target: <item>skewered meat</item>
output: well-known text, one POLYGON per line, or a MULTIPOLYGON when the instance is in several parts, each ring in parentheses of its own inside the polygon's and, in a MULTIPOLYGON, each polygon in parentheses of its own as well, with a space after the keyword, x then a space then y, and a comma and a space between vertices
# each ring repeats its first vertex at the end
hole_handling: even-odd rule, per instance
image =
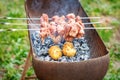
POLYGON ((56 28, 56 23, 52 21, 52 23, 51 21, 48 27, 50 32, 49 35, 55 35, 56 31, 57 31, 56 28))
POLYGON ((65 21, 65 17, 63 16, 59 18, 58 16, 55 16, 52 18, 54 22, 50 22, 51 25, 49 26, 50 34, 51 38, 53 39, 54 43, 58 43, 61 39, 61 38, 64 34, 65 31, 64 26, 65 22, 64 19, 65 21), (64 21, 64 24, 63 22, 64 21), (54 35, 54 36, 53 37, 53 35, 54 35))
POLYGON ((40 21, 41 22, 49 22, 49 18, 47 14, 42 14, 40 21))
POLYGON ((58 22, 57 23, 57 30, 58 34, 62 37, 65 37, 64 33, 65 35, 65 24, 66 24, 65 20, 65 16, 61 16, 63 17, 60 17, 58 22))
POLYGON ((71 13, 66 16, 70 21, 70 19, 74 19, 75 21, 75 15, 72 13, 71 13))
POLYGON ((53 16, 52 18, 52 22, 53 21, 56 23, 58 23, 59 19, 59 16, 55 15, 57 16, 53 16))
POLYGON ((49 36, 53 39, 54 43, 58 43, 61 39, 60 35, 58 35, 57 25, 58 26, 57 24, 59 20, 59 17, 57 16, 55 16, 51 19, 53 19, 52 23, 51 21, 49 27, 50 32, 49 36), (53 21, 54 21, 54 22, 53 23, 53 21))
POLYGON ((70 36, 75 37, 76 37, 77 33, 78 35, 79 26, 78 28, 75 24, 74 26, 72 26, 70 31, 69 34, 70 36))
POLYGON ((75 23, 75 15, 73 14, 69 14, 67 15, 68 21, 68 23, 66 27, 67 27, 67 32, 66 30, 67 35, 66 33, 66 39, 65 37, 66 41, 71 41, 77 36, 79 29, 79 27, 75 25, 76 21, 75 23))
POLYGON ((49 21, 48 16, 47 14, 43 14, 41 17, 40 24, 41 24, 40 29, 40 36, 43 42, 44 40, 47 36, 50 36, 56 44, 57 43, 62 39, 65 39, 67 41, 71 41, 75 38, 81 38, 84 34, 84 26, 79 16, 75 17, 76 16, 72 13, 67 15, 66 14, 66 19, 65 16, 60 16, 62 17, 57 16, 53 16, 52 19, 52 21, 49 21))
POLYGON ((59 41, 60 43, 61 38, 60 35, 56 36, 56 37, 53 35, 51 35, 51 37, 54 43, 57 44, 59 41))
POLYGON ((40 31, 40 36, 43 43, 44 43, 44 39, 46 38, 48 34, 47 35, 48 31, 48 28, 41 28, 40 31))
POLYGON ((46 14, 44 14, 41 16, 40 25, 41 23, 40 28, 40 36, 42 40, 43 44, 44 43, 44 39, 48 36, 49 32, 48 27, 48 15, 46 14))
POLYGON ((77 35, 77 38, 81 38, 85 33, 84 30, 84 26, 79 16, 77 16, 76 19, 76 27, 77 25, 79 27, 79 31, 77 35))

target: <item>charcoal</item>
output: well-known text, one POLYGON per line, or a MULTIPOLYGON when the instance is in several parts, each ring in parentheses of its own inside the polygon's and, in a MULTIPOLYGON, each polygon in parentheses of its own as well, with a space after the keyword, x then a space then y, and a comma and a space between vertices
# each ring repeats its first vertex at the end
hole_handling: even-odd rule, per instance
POLYGON ((87 57, 90 57, 90 51, 89 50, 84 53, 89 56, 87 57))
POLYGON ((88 60, 89 59, 89 55, 84 55, 84 60, 88 60))
POLYGON ((41 48, 36 48, 36 53, 38 56, 42 55, 42 53, 40 49, 41 48))
POLYGON ((81 56, 78 56, 76 59, 77 62, 82 61, 81 56))
POLYGON ((42 54, 42 52, 40 51, 36 53, 38 54, 36 55, 41 56, 42 54))
POLYGON ((79 48, 80 47, 80 43, 76 41, 73 41, 74 46, 75 48, 79 48))
POLYGON ((86 47, 82 49, 85 51, 89 50, 89 47, 86 47))
POLYGON ((58 61, 61 62, 62 58, 59 58, 58 61))
POLYGON ((78 39, 78 41, 80 44, 81 45, 84 43, 86 43, 86 41, 83 37, 80 39, 78 39))
POLYGON ((61 58, 61 62, 67 62, 67 57, 66 56, 62 56, 61 58))
POLYGON ((63 45, 65 43, 65 39, 62 39, 61 42, 63 45))
POLYGON ((74 38, 73 42, 74 41, 80 42, 78 41, 79 39, 78 38, 74 38))
POLYGON ((41 33, 39 31, 35 31, 35 38, 38 39, 40 38, 39 34, 41 33))
POLYGON ((39 60, 44 61, 45 60, 44 56, 40 56, 39 59, 39 60))
POLYGON ((50 48, 52 46, 56 45, 55 44, 51 44, 47 47, 50 48))
POLYGON ((50 61, 51 59, 51 57, 49 55, 45 57, 45 61, 50 61))
POLYGON ((31 34, 32 41, 34 42, 35 41, 39 43, 40 45, 41 43, 41 41, 39 36, 39 32, 37 30, 35 33, 31 34))
POLYGON ((53 62, 56 61, 52 59, 49 61, 53 62))
POLYGON ((52 44, 54 44, 52 39, 50 37, 46 37, 48 38, 45 38, 44 44, 48 47, 52 44))
POLYGON ((78 41, 80 44, 84 43, 84 40, 82 39, 78 39, 78 41))
POLYGON ((35 32, 32 34, 31 33, 31 37, 33 41, 36 40, 40 40, 39 33, 41 32, 37 31, 35 32))
POLYGON ((76 56, 74 57, 77 57, 81 55, 81 53, 76 53, 76 56))
POLYGON ((40 40, 39 33, 41 32, 38 31, 34 32, 32 35, 31 33, 31 37, 33 49, 34 52, 41 61, 45 61, 58 62, 77 62, 85 60, 88 60, 90 56, 90 49, 87 43, 87 42, 84 37, 80 38, 81 39, 76 38, 71 42, 73 43, 75 50, 76 48, 76 55, 73 57, 62 56, 62 57, 57 60, 52 59, 49 55, 48 52, 48 50, 51 46, 56 45, 58 45, 62 50, 63 45, 65 42, 65 40, 64 39, 60 39, 62 40, 58 43, 56 44, 55 45, 53 41, 50 37, 46 37, 44 41, 44 43, 42 43, 41 38, 40 40))
POLYGON ((60 41, 57 45, 62 49, 63 45, 60 41))
POLYGON ((33 43, 35 41, 34 34, 31 34, 31 39, 33 43))
POLYGON ((80 54, 84 54, 85 52, 81 50, 79 50, 78 53, 80 54))
POLYGON ((47 55, 48 53, 48 48, 46 46, 42 46, 42 48, 40 50, 43 55, 47 55))
POLYGON ((84 44, 80 45, 84 48, 88 47, 86 43, 82 43, 84 44))
POLYGON ((68 58, 67 62, 75 62, 73 60, 69 59, 68 58))
POLYGON ((84 60, 84 55, 81 55, 80 58, 82 60, 84 60))
POLYGON ((76 60, 76 58, 74 57, 70 57, 71 62, 77 61, 76 60))

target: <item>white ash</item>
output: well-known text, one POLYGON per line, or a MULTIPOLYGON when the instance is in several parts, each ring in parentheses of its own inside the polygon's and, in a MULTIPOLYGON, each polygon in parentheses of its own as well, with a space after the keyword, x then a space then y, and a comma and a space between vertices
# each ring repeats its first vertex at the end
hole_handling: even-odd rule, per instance
MULTIPOLYGON (((33 50, 36 55, 39 59, 39 60, 44 61, 48 61, 63 62, 77 62, 85 60, 88 60, 90 57, 90 50, 88 45, 84 37, 83 37, 79 39, 75 38, 72 42, 74 46, 74 47, 77 51, 75 56, 73 57, 71 57, 63 56, 56 61, 51 58, 48 53, 48 50, 51 46, 55 45, 53 41, 50 37, 45 38, 44 43, 42 43, 40 38, 39 35, 40 32, 36 31, 32 34, 31 33, 31 38, 32 42, 33 50)), ((62 47, 65 42, 65 40, 63 40, 57 44, 62 50, 62 47)))

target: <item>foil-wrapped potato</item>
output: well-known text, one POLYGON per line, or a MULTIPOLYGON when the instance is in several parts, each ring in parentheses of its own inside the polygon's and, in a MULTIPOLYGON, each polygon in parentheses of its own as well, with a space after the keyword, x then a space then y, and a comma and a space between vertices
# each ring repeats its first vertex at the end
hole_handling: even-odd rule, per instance
POLYGON ((48 51, 48 52, 52 59, 57 60, 62 56, 62 52, 60 48, 57 46, 51 46, 48 51))
POLYGON ((76 50, 73 45, 74 44, 70 42, 66 42, 63 46, 63 50, 62 51, 65 56, 71 57, 75 56, 76 52, 76 50))

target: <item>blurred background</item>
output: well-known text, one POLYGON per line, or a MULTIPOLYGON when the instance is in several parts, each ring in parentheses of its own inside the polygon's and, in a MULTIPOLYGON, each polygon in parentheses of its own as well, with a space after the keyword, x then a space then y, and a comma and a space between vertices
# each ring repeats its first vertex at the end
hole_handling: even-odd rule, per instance
MULTIPOLYGON (((113 27, 113 29, 109 30, 97 30, 97 31, 102 39, 106 46, 109 51, 110 57, 110 62, 109 69, 105 77, 104 76, 104 80, 120 80, 120 0, 80 0, 83 7, 86 12, 90 17, 94 16, 98 16, 103 18, 98 21, 104 21, 104 23, 95 25, 93 26, 100 27, 113 27)), ((17 31, 13 32, 9 31, 10 32, 0 32, 0 80, 18 80, 20 79, 23 68, 24 63, 26 59, 29 49, 28 31, 17 31)), ((0 17, 4 16, 13 17, 26 17, 24 7, 24 0, 0 0, 0 17)), ((24 26, 19 26, 1 25, 0 23, 0 29, 5 29, 14 28, 18 28, 16 29, 22 28, 26 29, 28 27, 24 26)), ((6 20, 0 19, 0 22, 8 22, 21 23, 22 25, 23 21, 25 24, 25 21, 19 20, 6 20)), ((34 73, 33 69, 34 68, 30 67, 26 75, 29 76, 33 75, 34 73)))

